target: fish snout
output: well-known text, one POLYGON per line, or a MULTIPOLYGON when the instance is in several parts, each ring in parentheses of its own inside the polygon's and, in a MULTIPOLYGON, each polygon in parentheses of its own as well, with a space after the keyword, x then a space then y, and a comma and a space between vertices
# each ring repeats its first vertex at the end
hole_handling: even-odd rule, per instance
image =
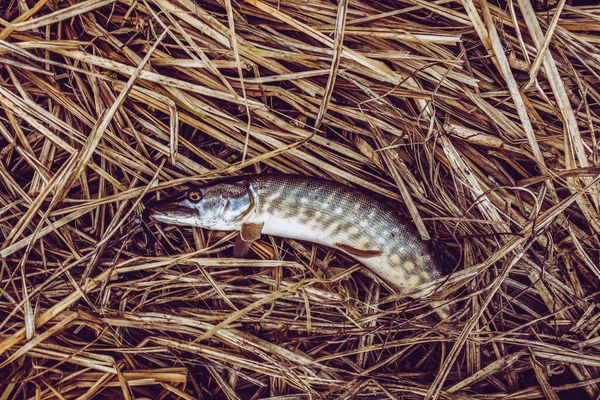
POLYGON ((160 217, 189 217, 193 215, 197 215, 197 211, 187 205, 183 204, 179 201, 170 199, 159 201, 155 201, 150 203, 146 206, 147 212, 148 217, 155 219, 160 219, 160 217))

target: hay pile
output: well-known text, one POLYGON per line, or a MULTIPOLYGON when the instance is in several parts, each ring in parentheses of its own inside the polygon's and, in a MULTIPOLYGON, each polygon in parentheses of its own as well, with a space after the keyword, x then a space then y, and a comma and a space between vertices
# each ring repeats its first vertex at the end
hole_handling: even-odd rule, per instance
POLYGON ((438 1, 218 0, 129 0, 47 1, 3 1, 0 5, 0 307, 0 399, 101 398, 172 399, 349 398, 390 399, 598 398, 600 394, 600 317, 598 313, 600 205, 597 131, 599 127, 600 10, 559 1, 438 1), (323 247, 278 238, 262 237, 247 260, 230 259, 233 234, 150 224, 160 246, 149 248, 136 218, 146 201, 184 188, 187 183, 264 170, 323 177, 371 190, 412 217, 423 236, 434 238, 451 277, 417 289, 417 300, 394 291, 346 256, 323 247), (429 307, 432 300, 451 303, 456 313, 442 322, 429 307))

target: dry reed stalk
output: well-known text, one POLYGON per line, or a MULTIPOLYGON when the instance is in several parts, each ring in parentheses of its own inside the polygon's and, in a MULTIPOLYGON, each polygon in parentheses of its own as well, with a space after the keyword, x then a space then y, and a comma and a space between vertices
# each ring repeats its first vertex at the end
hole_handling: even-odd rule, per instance
POLYGON ((598 398, 600 391, 599 239, 598 149, 600 61, 599 8, 565 0, 492 2, 484 0, 323 1, 225 0, 125 0, 49 1, 0 3, 0 399, 182 398, 277 399, 291 398, 524 399, 598 398), (330 249, 286 239, 262 237, 247 260, 230 258, 233 234, 150 224, 158 245, 150 249, 135 218, 149 199, 166 195, 189 184, 237 174, 274 171, 328 178, 370 190, 411 217, 424 238, 433 237, 452 275, 401 294, 353 261, 330 249), (453 307, 453 314, 441 322, 430 305, 453 307))

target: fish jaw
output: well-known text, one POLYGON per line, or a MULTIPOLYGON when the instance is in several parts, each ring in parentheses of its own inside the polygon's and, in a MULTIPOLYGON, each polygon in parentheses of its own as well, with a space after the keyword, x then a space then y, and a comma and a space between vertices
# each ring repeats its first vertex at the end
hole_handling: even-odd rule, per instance
POLYGON ((148 216, 152 219, 169 224, 195 226, 199 226, 199 222, 197 215, 192 208, 180 204, 176 202, 157 202, 148 206, 148 216))
POLYGON ((176 225, 191 226, 200 226, 196 217, 190 216, 177 216, 163 213, 159 212, 150 212, 149 217, 155 220, 164 223, 176 225))

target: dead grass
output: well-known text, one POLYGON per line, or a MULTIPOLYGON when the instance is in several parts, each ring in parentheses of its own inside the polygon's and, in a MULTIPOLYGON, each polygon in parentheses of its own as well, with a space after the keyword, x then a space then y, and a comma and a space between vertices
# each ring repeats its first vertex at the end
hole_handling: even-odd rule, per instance
POLYGON ((0 399, 145 399, 298 399, 302 398, 437 399, 523 399, 598 398, 600 394, 599 240, 600 220, 598 149, 600 61, 600 12, 596 6, 576 6, 565 0, 490 2, 473 0, 331 1, 130 0, 44 1, 3 1, 0 6, 0 338, 0 399), (152 224, 159 246, 150 250, 135 219, 148 199, 177 191, 190 182, 264 170, 318 176, 365 188, 390 201, 412 217, 423 237, 435 239, 451 276, 410 293, 395 293, 368 271, 333 250, 285 239, 263 237, 248 260, 230 259, 233 234, 152 224), (429 306, 434 301, 452 304, 456 313, 441 323, 429 306))

